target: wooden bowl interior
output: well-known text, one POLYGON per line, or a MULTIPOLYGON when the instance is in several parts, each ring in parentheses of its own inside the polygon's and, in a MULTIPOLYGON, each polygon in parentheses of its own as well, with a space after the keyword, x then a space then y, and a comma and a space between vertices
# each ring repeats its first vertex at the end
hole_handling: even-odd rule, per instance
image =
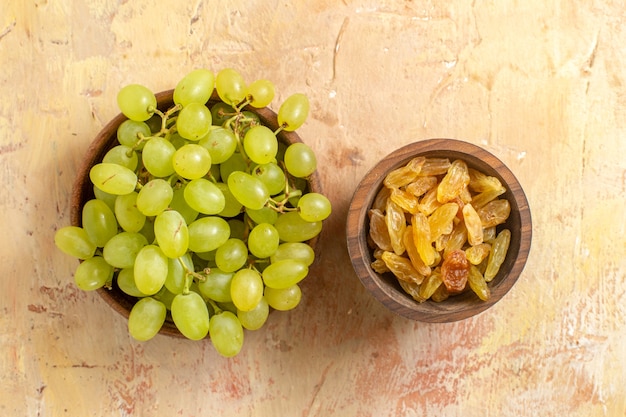
MULTIPOLYGON (((73 226, 82 226, 81 214, 84 204, 94 197, 93 186, 89 178, 89 171, 95 164, 99 163, 107 152, 119 143, 117 139, 117 129, 121 123, 128 119, 122 114, 117 114, 98 134, 89 147, 79 168, 72 190, 70 219, 73 226)), ((138 299, 128 295, 119 289, 114 281, 113 289, 102 288, 96 291, 113 309, 127 319, 131 309, 138 299)), ((244 109, 255 113, 262 123, 274 131, 278 128, 277 114, 268 108, 255 109, 249 106, 244 109)), ((173 90, 169 90, 156 94, 159 111, 165 111, 173 105, 173 90)), ((277 135, 279 142, 286 145, 302 141, 298 134, 294 132, 281 131, 277 135)), ((162 334, 178 337, 183 337, 172 321, 169 314, 160 332, 162 334)), ((323 193, 319 176, 316 170, 308 179, 308 191, 323 193)), ((211 106, 220 100, 215 92, 207 104, 211 106)), ((317 236, 308 242, 317 254, 317 236)))
POLYGON ((526 197, 518 181, 510 170, 496 157, 482 148, 463 141, 448 139, 431 139, 407 145, 391 153, 367 173, 355 191, 349 210, 346 228, 349 254, 356 273, 363 284, 378 300, 395 313, 414 320, 428 322, 450 322, 464 319, 484 311, 500 300, 511 288, 517 280, 526 262, 530 248, 532 231, 530 211, 526 197), (506 186, 507 192, 500 198, 506 198, 511 203, 511 213, 506 223, 497 227, 498 231, 507 228, 511 231, 511 241, 508 253, 499 272, 490 284, 491 296, 488 301, 482 301, 470 291, 437 303, 429 300, 423 303, 416 302, 399 285, 396 278, 390 273, 378 274, 369 266, 374 259, 372 252, 367 243, 367 234, 369 230, 369 221, 367 213, 376 195, 383 185, 383 180, 388 172, 404 165, 414 157, 419 155, 430 157, 445 157, 451 160, 462 159, 470 167, 497 178, 506 186))

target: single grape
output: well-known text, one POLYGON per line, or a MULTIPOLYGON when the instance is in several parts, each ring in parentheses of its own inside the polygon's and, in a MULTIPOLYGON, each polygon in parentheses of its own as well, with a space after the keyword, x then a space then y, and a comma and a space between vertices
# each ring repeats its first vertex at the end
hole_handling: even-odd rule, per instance
POLYGON ((106 203, 97 199, 91 199, 84 204, 82 211, 82 225, 90 240, 98 247, 103 247, 109 239, 116 235, 118 231, 118 223, 113 212, 106 203))
POLYGON ((197 143, 208 150, 211 157, 212 164, 221 164, 230 158, 234 153, 237 148, 237 140, 234 133, 231 130, 220 127, 215 127, 210 130, 208 134, 197 143))
POLYGON ((265 107, 269 105, 273 99, 275 95, 275 89, 274 85, 271 81, 262 79, 251 82, 248 88, 248 96, 250 100, 250 105, 255 108, 260 108, 265 107))
POLYGON ((269 163, 255 166, 251 172, 251 175, 261 180, 266 186, 270 195, 276 195, 285 191, 286 179, 284 172, 274 161, 269 163))
POLYGON ((263 182, 247 173, 239 171, 235 171, 229 175, 227 181, 229 189, 235 198, 244 206, 251 209, 258 210, 262 208, 265 205, 269 198, 269 192, 263 182))
POLYGON ((173 300, 177 294, 175 294, 171 292, 164 286, 160 291, 152 296, 152 298, 156 299, 164 304, 167 310, 171 310, 171 305, 173 301, 173 300))
POLYGON ((241 171, 247 171, 248 165, 244 158, 239 152, 235 152, 231 157, 220 165, 220 175, 222 180, 226 181, 232 172, 241 171))
POLYGON ((279 109, 277 116, 279 126, 283 126, 283 129, 287 131, 293 131, 299 128, 305 121, 308 116, 309 110, 309 101, 306 95, 300 93, 296 93, 288 97, 282 104, 279 109))
POLYGON ((308 273, 308 266, 303 262, 291 259, 274 262, 265 268, 262 275, 265 285, 270 288, 283 289, 296 284, 306 277, 308 273))
POLYGON ((204 300, 198 293, 192 291, 186 294, 179 294, 175 296, 171 304, 171 311, 172 319, 180 332, 186 337, 192 340, 200 340, 207 336, 209 329, 209 315, 207 306, 204 300))
POLYGON ((112 281, 114 270, 114 268, 110 265, 100 256, 94 256, 85 260, 79 264, 75 271, 74 278, 76 284, 81 290, 90 291, 101 288, 112 281))
POLYGON ((79 259, 86 259, 90 258, 94 255, 96 248, 96 244, 92 242, 87 233, 83 228, 75 226, 66 226, 57 230, 54 238, 55 244, 62 252, 79 259))
POLYGON ((285 212, 279 216, 274 225, 278 231, 281 241, 286 242, 304 242, 318 235, 322 229, 322 222, 307 222, 296 212, 285 212))
POLYGON ((91 168, 89 174, 91 182, 98 188, 107 193, 115 195, 123 195, 134 191, 137 183, 137 176, 133 171, 121 165, 110 163, 98 163, 91 168))
POLYGON ((183 138, 195 141, 199 140, 207 135, 212 125, 212 117, 210 111, 204 104, 192 102, 181 109, 176 120, 176 125, 178 132, 183 138))
POLYGON ((279 245, 279 233, 273 225, 266 223, 262 223, 255 226, 250 232, 248 236, 248 247, 250 252, 256 257, 261 259, 269 257, 275 253, 279 245))
POLYGON ((230 238, 216 250, 215 261, 218 268, 225 272, 233 272, 239 270, 246 262, 248 258, 248 249, 245 243, 241 239, 230 238))
POLYGON ((331 204, 327 197, 319 193, 307 193, 300 198, 297 204, 300 216, 307 222, 315 222, 322 221, 329 217, 332 211, 331 204))
POLYGON ((266 164, 275 160, 278 148, 278 142, 272 130, 263 125, 258 125, 249 129, 245 134, 243 144, 245 152, 254 163, 261 164, 266 164))
POLYGON ((226 205, 226 200, 224 194, 216 184, 204 178, 191 180, 184 188, 184 199, 189 206, 200 213, 211 215, 218 214, 223 211, 226 205))
POLYGON ((177 258, 184 255, 187 252, 189 240, 189 235, 188 228, 181 214, 173 210, 167 210, 155 217, 154 228, 155 236, 159 246, 163 251, 165 255, 171 258, 177 258))
POLYGON ((204 147, 198 144, 186 144, 180 148, 174 153, 172 162, 174 169, 178 175, 186 179, 192 180, 204 177, 208 173, 211 166, 211 157, 208 150, 204 147))
POLYGON ((188 73, 179 81, 174 90, 173 95, 174 104, 180 104, 185 106, 193 102, 204 104, 209 100, 214 88, 215 76, 210 70, 204 69, 197 69, 188 73))
POLYGON ((275 263, 281 260, 288 259, 292 259, 300 261, 309 266, 314 262, 315 256, 315 252, 308 244, 300 242, 286 242, 280 244, 274 254, 270 257, 271 263, 275 263))
POLYGON ((296 284, 286 288, 278 289, 267 287, 265 290, 265 297, 270 307, 280 311, 287 311, 293 309, 300 303, 302 295, 300 287, 296 284))
POLYGON ((146 143, 142 152, 142 161, 144 166, 150 174, 156 177, 167 177, 171 175, 175 172, 172 162, 173 156, 176 151, 176 149, 172 143, 165 139, 160 137, 152 137, 146 143))
POLYGON ((232 301, 239 311, 249 311, 256 307, 263 296, 264 286, 261 275, 255 270, 246 268, 240 270, 235 273, 232 279, 230 288, 232 301))
POLYGON ((116 198, 119 197, 116 195, 107 193, 101 190, 98 187, 94 186, 92 187, 94 194, 95 198, 104 202, 112 210, 114 210, 116 198))
POLYGON ((207 252, 215 250, 224 244, 230 238, 230 227, 227 221, 218 216, 208 216, 197 219, 188 226, 189 234, 189 250, 196 252, 207 252))
POLYGON ((138 164, 138 157, 136 152, 131 148, 125 145, 117 145, 108 151, 103 157, 102 162, 108 163, 112 163, 123 166, 135 172, 138 164))
POLYGON ((243 345, 244 337, 243 328, 236 315, 229 311, 223 311, 222 313, 212 316, 210 320, 210 337, 212 344, 218 353, 225 357, 233 357, 239 353, 243 345))
POLYGON ((143 293, 147 295, 152 295, 157 293, 163 286, 168 274, 168 259, 159 246, 155 245, 145 245, 137 254, 134 265, 134 277, 137 288, 143 293))
POLYGON ((232 302, 230 289, 232 280, 234 273, 232 272, 225 272, 218 268, 211 268, 209 273, 204 281, 198 281, 198 287, 200 292, 203 296, 218 302, 232 302))
POLYGON ((238 216, 241 212, 243 207, 241 203, 239 203, 230 190, 227 184, 221 183, 216 184, 224 196, 225 202, 225 206, 223 210, 219 214, 220 216, 225 217, 233 217, 238 216))
POLYGON ((180 149, 181 147, 185 145, 193 142, 188 140, 184 138, 177 132, 172 132, 174 133, 171 133, 168 139, 172 144, 176 150, 180 149))
POLYGON ((171 294, 181 294, 183 291, 187 274, 187 271, 194 271, 194 266, 191 254, 188 252, 180 258, 171 259, 173 258, 168 258, 168 273, 164 285, 171 294))
POLYGON ((118 126, 117 133, 118 142, 121 144, 133 149, 142 150, 145 142, 141 141, 141 137, 147 138, 153 135, 149 126, 149 125, 144 122, 131 120, 129 119, 124 121, 118 126))
POLYGON ((146 341, 152 339, 161 329, 165 321, 167 311, 165 305, 160 301, 158 301, 151 297, 147 297, 141 299, 134 304, 129 314, 128 321, 128 326, 129 334, 135 339, 139 341, 146 341))
POLYGON ((122 232, 108 240, 103 249, 103 257, 109 264, 116 268, 128 268, 134 266, 135 259, 140 249, 148 244, 146 237, 139 233, 126 232, 122 232))
POLYGON ((146 216, 155 216, 167 209, 173 197, 173 190, 168 181, 160 178, 155 178, 144 185, 139 192, 136 199, 136 206, 139 211, 146 216))
POLYGON ((195 220, 198 216, 199 212, 190 206, 187 202, 184 196, 186 185, 178 183, 173 192, 173 197, 169 207, 173 210, 178 211, 182 215, 184 219, 186 224, 189 224, 195 220))
POLYGON ((237 317, 244 328, 248 330, 257 330, 261 328, 265 323, 269 315, 269 306, 264 296, 252 310, 246 311, 237 310, 237 317))
POLYGON ((125 294, 135 297, 140 298, 147 296, 147 295, 142 293, 137 287, 135 283, 134 276, 134 267, 130 267, 128 268, 124 268, 119 271, 116 279, 117 285, 125 294))
POLYGON ((145 86, 137 84, 130 84, 125 86, 118 92, 117 99, 118 106, 123 114, 129 119, 142 122, 148 120, 153 114, 157 106, 157 101, 153 92, 145 86))
POLYGON ((274 224, 278 217, 278 212, 274 210, 267 206, 266 206, 258 210, 253 210, 246 207, 245 212, 247 215, 254 223, 259 224, 263 223, 274 224))
POLYGON ((220 101, 215 104, 211 107, 212 123, 215 126, 221 126, 229 119, 233 117, 236 113, 232 106, 220 101))
POLYGON ((234 107, 245 99, 247 92, 247 87, 244 79, 237 71, 231 68, 227 68, 219 71, 216 76, 216 90, 221 100, 225 103, 233 107, 234 107))
POLYGON ((284 160, 285 166, 288 172, 295 177, 304 178, 312 174, 317 169, 317 161, 313 150, 308 145, 298 142, 290 145, 285 151, 284 160))

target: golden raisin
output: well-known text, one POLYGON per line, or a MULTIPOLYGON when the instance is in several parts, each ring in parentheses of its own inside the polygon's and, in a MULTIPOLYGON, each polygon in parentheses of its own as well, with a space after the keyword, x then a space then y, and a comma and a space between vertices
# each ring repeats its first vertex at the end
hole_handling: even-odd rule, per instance
POLYGON ((368 212, 370 220, 370 227, 369 231, 370 237, 377 247, 384 250, 393 250, 385 217, 379 209, 373 209, 368 212))
POLYGON ((458 205, 455 203, 446 203, 436 209, 428 219, 430 230, 430 235, 431 241, 436 240, 441 234, 448 234, 452 232, 454 226, 453 221, 458 211, 458 205))
POLYGON ((490 282, 495 277, 506 257, 510 243, 511 234, 508 229, 504 229, 497 236, 492 246, 484 276, 486 282, 490 282))
POLYGON ((405 215, 401 207, 396 204, 392 200, 388 200, 385 218, 392 248, 397 255, 401 255, 405 250, 404 245, 402 241, 405 229, 406 229, 406 220, 405 215))
POLYGON ((441 203, 445 203, 450 201, 461 194, 462 190, 469 184, 469 174, 467 165, 461 160, 454 160, 448 171, 439 184, 437 188, 437 200, 441 203))
POLYGON ((424 276, 428 276, 431 272, 431 268, 425 264, 419 254, 415 245, 415 241, 413 235, 413 227, 407 227, 403 239, 406 250, 406 253, 411 261, 415 269, 424 276))
POLYGON ((469 286, 472 290, 481 300, 485 301, 490 298, 490 290, 484 278, 476 266, 471 265, 469 271, 468 278, 468 282, 469 286))
POLYGON ((478 265, 486 258, 487 258, 491 250, 491 245, 488 243, 482 243, 475 246, 471 246, 465 250, 466 256, 469 262, 474 265, 478 265))
POLYGON ((479 244, 483 242, 483 226, 480 217, 474 208, 472 204, 468 204, 463 207, 462 213, 464 221, 467 229, 467 235, 469 244, 473 246, 479 244))
POLYGON ((484 206, 477 210, 477 212, 480 217, 483 228, 494 226, 504 223, 508 218, 511 210, 509 201, 505 199, 498 199, 488 203, 484 206))
POLYGON ((397 255, 393 252, 386 251, 382 255, 382 259, 390 271, 400 280, 419 284, 424 280, 424 276, 419 273, 412 265, 409 259, 397 255))
POLYGON ((411 160, 405 165, 390 172, 383 181, 384 185, 389 188, 399 188, 410 184, 418 175, 425 161, 425 157, 416 157, 411 160))
POLYGON ((436 257, 436 252, 431 243, 430 232, 430 228, 428 220, 424 214, 418 212, 412 216, 412 220, 413 236, 416 248, 421 258, 426 265, 430 266, 434 264, 436 257))
POLYGON ((416 179, 405 187, 406 191, 418 197, 422 196, 422 195, 433 188, 437 185, 437 177, 433 176, 418 176, 416 179))
POLYGON ((412 214, 418 212, 418 206, 419 202, 417 197, 410 193, 401 189, 395 188, 391 190, 390 199, 402 208, 404 211, 412 214))

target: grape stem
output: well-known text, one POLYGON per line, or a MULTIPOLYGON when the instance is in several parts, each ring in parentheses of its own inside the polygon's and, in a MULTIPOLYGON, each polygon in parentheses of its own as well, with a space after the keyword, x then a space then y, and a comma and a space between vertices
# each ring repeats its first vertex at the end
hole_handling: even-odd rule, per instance
POLYGON ((212 306, 213 309, 215 314, 220 314, 224 311, 211 299, 208 299, 208 303, 212 306))

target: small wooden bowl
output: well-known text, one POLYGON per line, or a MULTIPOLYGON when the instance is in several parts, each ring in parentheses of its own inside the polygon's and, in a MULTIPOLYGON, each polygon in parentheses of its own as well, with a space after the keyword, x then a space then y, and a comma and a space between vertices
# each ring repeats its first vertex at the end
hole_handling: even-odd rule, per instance
POLYGON ((531 244, 532 226, 530 210, 524 191, 511 171, 496 157, 482 148, 466 142, 450 139, 430 139, 409 144, 389 154, 367 173, 358 186, 352 199, 347 218, 347 242, 349 254, 355 271, 365 288, 379 301, 391 311, 399 315, 413 320, 427 322, 452 322, 468 318, 485 311, 501 299, 512 287, 519 277, 526 263, 531 244), (497 177, 508 190, 499 198, 505 198, 510 202, 511 212, 507 222, 497 229, 508 228, 511 232, 511 240, 507 256, 498 273, 490 283, 491 296, 489 300, 483 302, 470 290, 439 303, 429 300, 422 303, 417 302, 401 288, 396 279, 391 273, 378 274, 369 266, 374 259, 367 242, 369 227, 368 212, 376 195, 383 185, 383 180, 390 171, 407 164, 409 160, 419 155, 427 157, 435 157, 464 160, 468 166, 488 175, 497 177))
MULTIPOLYGON (((90 180, 89 173, 91 167, 100 162, 108 151, 119 143, 117 139, 117 130, 120 124, 128 119, 121 113, 114 118, 100 131, 91 144, 78 171, 73 187, 71 199, 71 225, 76 226, 81 226, 82 208, 87 201, 94 198, 93 185, 90 180)), ((113 289, 102 288, 96 291, 113 309, 127 319, 131 310, 137 299, 124 293, 116 286, 114 281, 113 289)), ((254 113, 258 116, 262 124, 274 131, 278 128, 277 114, 268 108, 255 108, 248 106, 243 109, 254 113)), ((173 89, 165 91, 156 94, 158 109, 164 112, 173 105, 173 89)), ((168 313, 168 317, 159 333, 165 335, 183 338, 184 337, 176 327, 168 313)), ((302 141, 297 133, 284 131, 278 133, 277 137, 280 142, 286 145, 302 141)), ((313 192, 323 193, 318 173, 315 171, 308 179, 308 191, 313 192)), ((215 91, 208 103, 208 107, 220 101, 215 91)), ((307 243, 316 251, 317 236, 307 243)))

